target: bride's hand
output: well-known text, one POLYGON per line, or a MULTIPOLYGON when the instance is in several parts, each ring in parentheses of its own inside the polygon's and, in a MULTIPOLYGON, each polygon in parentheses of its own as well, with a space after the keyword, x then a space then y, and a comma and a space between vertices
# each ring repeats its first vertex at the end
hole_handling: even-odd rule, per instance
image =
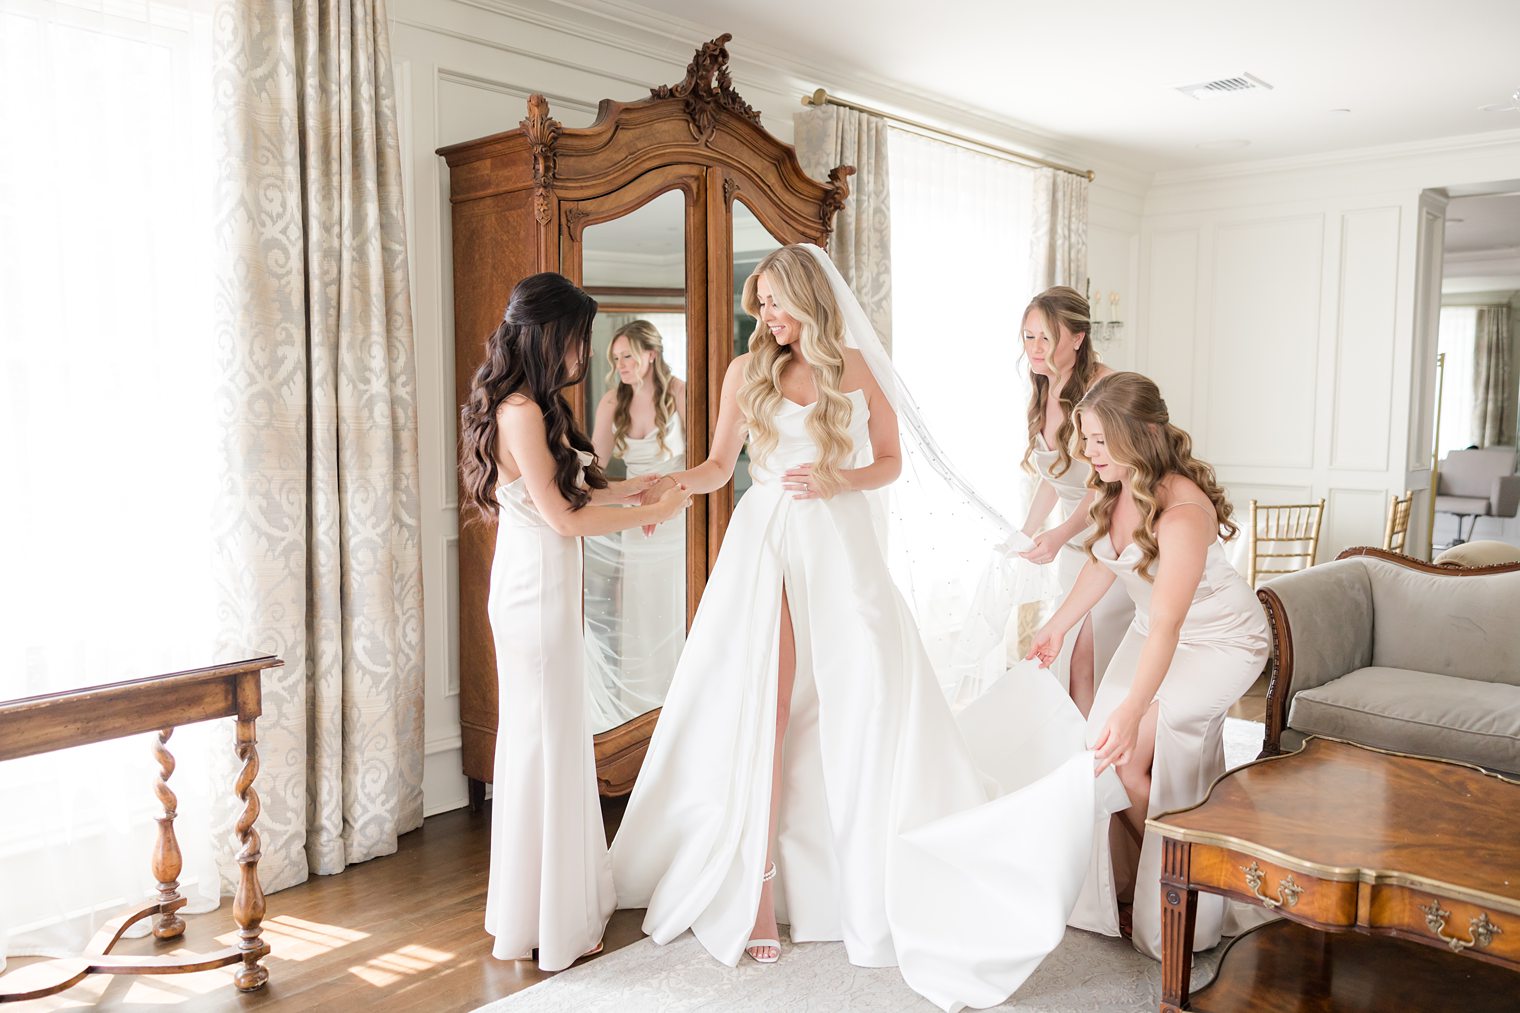
POLYGON ((1031 643, 1030 652, 1026 656, 1026 660, 1033 659, 1037 660, 1042 668, 1049 668, 1061 651, 1064 641, 1064 634, 1057 632, 1047 624, 1039 629, 1035 634, 1031 643))
POLYGON ((668 475, 647 475, 639 478, 648 480, 631 500, 637 505, 644 505, 656 502, 671 488, 677 486, 677 481, 668 475))
POLYGON ((782 478, 783 488, 793 493, 793 498, 797 500, 824 499, 829 498, 829 494, 822 490, 812 473, 813 463, 796 466, 786 471, 782 478))
POLYGON ((1125 700, 1109 715, 1094 745, 1096 765, 1095 776, 1100 775, 1105 769, 1124 765, 1129 762, 1138 739, 1139 726, 1145 710, 1125 700))
POLYGON ((1054 528, 1033 536, 1034 547, 1018 554, 1023 558, 1031 562, 1042 565, 1052 562, 1065 542, 1054 528))

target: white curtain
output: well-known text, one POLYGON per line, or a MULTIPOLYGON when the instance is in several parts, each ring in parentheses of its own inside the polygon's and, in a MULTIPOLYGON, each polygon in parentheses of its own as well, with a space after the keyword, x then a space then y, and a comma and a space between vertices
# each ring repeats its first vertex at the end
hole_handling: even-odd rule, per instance
MULTIPOLYGON (((209 5, 185 0, 114 4, 0 0, 0 273, 0 560, 0 700, 68 689, 208 664, 216 633, 209 576, 211 499, 216 479, 209 438, 213 381, 209 264, 209 5)), ((147 735, 0 764, 0 955, 75 953, 104 920, 150 895, 157 767, 147 735)), ((211 779, 205 749, 210 726, 181 728, 169 744, 180 765, 169 784, 179 796, 178 837, 187 861, 180 881, 193 910, 208 910, 219 901, 206 798, 211 779)))
POLYGON ((1467 448, 1476 442, 1473 426, 1474 408, 1474 355, 1477 307, 1443 307, 1439 313, 1438 348, 1445 356, 1441 406, 1438 457, 1443 458, 1452 450, 1467 448))
POLYGON ((1066 285, 1085 293, 1087 278, 1087 230, 1089 181, 1085 177, 1061 170, 1041 168, 1034 171, 1034 219, 1031 234, 1032 282, 1035 293, 1056 285, 1066 285))
POLYGON ((1020 336, 1020 315, 1030 296, 1034 172, 1027 167, 903 130, 889 131, 891 175, 894 363, 920 404, 925 419, 956 466, 1004 516, 1020 524, 1028 507, 1029 481, 1015 463, 1022 453, 1023 417, 1029 389, 1020 336))
POLYGON ((848 180, 851 192, 845 206, 836 214, 833 233, 829 241, 829 255, 861 304, 888 353, 892 352, 892 278, 893 222, 890 166, 890 129, 883 118, 844 107, 829 104, 810 107, 794 115, 794 144, 803 170, 818 180, 827 179, 830 171, 840 165, 851 165, 856 171, 848 180))

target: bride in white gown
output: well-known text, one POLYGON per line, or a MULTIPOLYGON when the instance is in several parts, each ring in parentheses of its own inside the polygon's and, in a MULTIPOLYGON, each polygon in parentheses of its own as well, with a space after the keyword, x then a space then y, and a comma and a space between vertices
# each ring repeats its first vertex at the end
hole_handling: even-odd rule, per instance
POLYGON ((858 305, 821 249, 794 245, 767 256, 745 284, 745 308, 760 321, 749 348, 727 371, 710 459, 675 478, 695 493, 711 491, 727 483, 747 432, 754 483, 733 513, 611 854, 620 907, 648 907, 644 929, 660 944, 690 929, 715 958, 732 965, 746 952, 765 963, 780 956, 777 918, 790 923, 792 941, 842 940, 851 963, 898 967, 911 987, 946 1010, 994 1005, 1004 1000, 1060 941, 1087 866, 1096 816, 1125 805, 1113 775, 1095 781, 1078 711, 1049 673, 1016 670, 955 719, 949 711, 908 604, 891 579, 867 491, 891 484, 902 467, 898 407, 913 413, 858 305))

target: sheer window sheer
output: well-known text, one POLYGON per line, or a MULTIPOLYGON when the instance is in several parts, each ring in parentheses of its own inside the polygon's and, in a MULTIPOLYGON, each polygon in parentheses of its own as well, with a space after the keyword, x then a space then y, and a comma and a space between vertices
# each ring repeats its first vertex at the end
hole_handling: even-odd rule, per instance
MULTIPOLYGON (((0 534, 7 573, 0 585, 0 700, 90 685, 208 663, 213 642, 209 566, 212 454, 209 172, 210 4, 188 1, 72 3, 0 0, 0 272, 0 534)), ((118 904, 147 897, 157 771, 147 736, 0 764, 0 955, 75 950, 118 904)), ((181 767, 170 783, 181 799, 177 824, 186 859, 182 888, 196 910, 216 906, 219 885, 210 852, 203 750, 210 729, 186 727, 170 743, 181 767)))
POLYGON ((1030 391, 1020 338, 1020 316, 1030 297, 1033 169, 896 128, 890 132, 894 362, 955 465, 1014 526, 1022 525, 1032 487, 1017 463, 1022 456, 1025 409, 1030 391))
POLYGON ((1477 307, 1443 307, 1440 311, 1437 348, 1446 355, 1442 392, 1438 457, 1444 458, 1450 451, 1464 449, 1475 443, 1472 421, 1474 404, 1473 384, 1477 307))

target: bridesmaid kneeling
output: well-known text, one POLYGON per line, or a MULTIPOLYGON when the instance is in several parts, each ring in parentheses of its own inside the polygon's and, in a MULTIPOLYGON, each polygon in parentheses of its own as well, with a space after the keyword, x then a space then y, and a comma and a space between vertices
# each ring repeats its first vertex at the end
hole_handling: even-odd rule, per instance
POLYGON ((597 303, 559 274, 541 273, 522 280, 514 289, 502 322, 486 342, 487 358, 473 377, 469 401, 461 411, 462 479, 469 503, 499 522, 487 605, 498 668, 499 727, 494 765, 490 870, 485 927, 496 938, 492 954, 499 959, 538 959, 543 970, 561 970, 596 949, 616 902, 595 780, 595 764, 585 696, 580 538, 669 520, 682 512, 690 496, 677 486, 652 503, 629 507, 612 505, 639 500, 658 475, 610 485, 594 459, 591 442, 578 425, 562 392, 583 379, 597 303))
MULTIPOLYGON (((1172 425, 1155 383, 1135 373, 1116 373, 1099 380, 1075 407, 1084 457, 1093 468, 1095 530, 1085 543, 1090 557, 1060 608, 1036 635, 1030 655, 1047 665, 1057 657, 1067 634, 1118 579, 1135 602, 1135 617, 1102 678, 1089 719, 1088 740, 1097 751, 1097 771, 1115 766, 1132 804, 1109 820, 1109 832, 1096 835, 1093 864, 1070 925, 1110 935, 1120 935, 1119 904, 1123 894, 1133 892, 1133 943, 1139 951, 1160 959, 1160 838, 1144 829, 1147 816, 1200 803, 1215 778, 1224 772, 1223 729, 1226 711, 1261 674, 1271 646, 1266 616, 1250 586, 1227 562, 1219 536, 1232 537, 1239 531, 1212 468, 1192 456, 1189 434, 1172 425)), ((1200 895, 1194 944, 1202 950, 1217 943, 1226 919, 1223 897, 1200 895)))

